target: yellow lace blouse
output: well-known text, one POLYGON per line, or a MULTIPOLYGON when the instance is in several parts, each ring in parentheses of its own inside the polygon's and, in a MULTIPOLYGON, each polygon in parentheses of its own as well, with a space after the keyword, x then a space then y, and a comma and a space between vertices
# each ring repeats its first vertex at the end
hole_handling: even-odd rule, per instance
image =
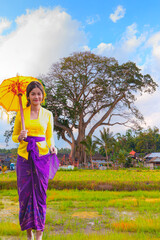
MULTIPOLYGON (((28 130, 27 136, 45 137, 46 141, 38 142, 37 143, 40 155, 44 155, 48 153, 51 146, 54 146, 53 129, 53 116, 51 112, 41 107, 40 108, 38 119, 35 119, 31 120, 30 118, 31 112, 31 108, 30 106, 24 109, 25 129, 28 130)), ((17 143, 19 143, 18 138, 19 134, 22 129, 21 119, 20 112, 18 112, 15 121, 14 129, 12 137, 12 140, 17 143)), ((26 159, 28 159, 27 145, 27 142, 23 141, 21 141, 18 148, 18 154, 26 159)))

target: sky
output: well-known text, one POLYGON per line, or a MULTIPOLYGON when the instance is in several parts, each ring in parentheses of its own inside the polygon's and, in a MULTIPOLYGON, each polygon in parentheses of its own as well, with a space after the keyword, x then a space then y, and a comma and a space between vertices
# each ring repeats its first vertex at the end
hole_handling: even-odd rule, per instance
MULTIPOLYGON (((46 74, 52 64, 76 51, 83 51, 88 50, 99 55, 116 58, 121 63, 131 61, 135 62, 141 70, 143 74, 149 73, 156 83, 160 84, 160 19, 159 14, 160 4, 160 0, 133 0, 135 1, 122 0, 66 0, 0 0, 0 82, 7 78, 16 76, 16 74, 37 77, 41 74, 46 74)), ((160 129, 160 100, 159 102, 160 91, 158 86, 156 93, 149 95, 146 94, 136 100, 136 105, 144 116, 146 123, 145 127, 152 127, 156 126, 160 129)), ((5 146, 3 134, 10 127, 5 119, 0 119, 0 148, 5 146)), ((62 140, 57 140, 55 133, 55 143, 58 148, 65 147, 70 146, 62 140)), ((17 146, 10 141, 9 147, 13 147, 17 146)), ((114 128, 114 132, 119 132, 119 126, 114 128)), ((123 126, 120 130, 124 131, 123 126)))

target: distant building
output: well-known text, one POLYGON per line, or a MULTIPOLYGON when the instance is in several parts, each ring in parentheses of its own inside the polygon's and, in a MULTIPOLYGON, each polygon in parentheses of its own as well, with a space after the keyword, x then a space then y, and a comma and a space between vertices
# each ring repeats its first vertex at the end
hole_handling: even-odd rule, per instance
POLYGON ((4 164, 4 166, 7 166, 7 168, 10 168, 10 164, 11 160, 10 154, 2 153, 0 153, 0 164, 1 168, 4 164))
POLYGON ((11 158, 9 157, 8 157, 4 160, 3 164, 5 167, 6 165, 9 170, 10 168, 11 158))
POLYGON ((140 157, 140 153, 138 153, 133 150, 129 153, 129 157, 139 160, 140 159, 139 155, 140 157))
POLYGON ((148 161, 155 157, 160 157, 160 152, 154 152, 152 153, 148 154, 143 158, 147 161, 148 161))
POLYGON ((144 166, 146 167, 150 167, 148 168, 153 169, 159 166, 160 166, 160 152, 152 152, 154 153, 147 154, 144 158, 144 166))
POLYGON ((0 165, 3 165, 4 160, 8 157, 8 155, 4 153, 0 153, 0 165))
POLYGON ((105 157, 98 153, 97 153, 92 157, 93 161, 104 161, 106 164, 106 157, 105 157))
POLYGON ((102 169, 107 169, 107 165, 109 164, 110 166, 114 163, 111 161, 106 161, 106 157, 102 156, 100 153, 96 153, 92 158, 92 163, 93 161, 94 166, 97 166, 97 168, 102 169))
POLYGON ((129 154, 130 157, 135 158, 136 158, 136 152, 132 150, 129 154))

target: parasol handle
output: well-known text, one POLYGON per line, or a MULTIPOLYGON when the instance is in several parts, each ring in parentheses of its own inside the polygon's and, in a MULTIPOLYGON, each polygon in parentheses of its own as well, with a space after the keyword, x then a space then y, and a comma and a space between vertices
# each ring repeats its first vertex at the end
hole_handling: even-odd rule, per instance
POLYGON ((20 110, 21 118, 22 126, 22 130, 25 130, 24 115, 23 113, 22 100, 22 94, 18 94, 19 100, 20 110))

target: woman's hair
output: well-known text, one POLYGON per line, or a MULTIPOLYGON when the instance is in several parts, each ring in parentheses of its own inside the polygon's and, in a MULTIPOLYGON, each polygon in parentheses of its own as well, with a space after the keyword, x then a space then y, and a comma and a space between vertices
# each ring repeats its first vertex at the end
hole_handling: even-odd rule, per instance
POLYGON ((41 84, 42 83, 40 83, 37 81, 32 81, 32 83, 31 81, 27 87, 26 91, 27 103, 26 105, 27 107, 30 106, 31 102, 30 104, 29 93, 35 88, 39 88, 41 90, 43 97, 44 100, 44 90, 41 84))

